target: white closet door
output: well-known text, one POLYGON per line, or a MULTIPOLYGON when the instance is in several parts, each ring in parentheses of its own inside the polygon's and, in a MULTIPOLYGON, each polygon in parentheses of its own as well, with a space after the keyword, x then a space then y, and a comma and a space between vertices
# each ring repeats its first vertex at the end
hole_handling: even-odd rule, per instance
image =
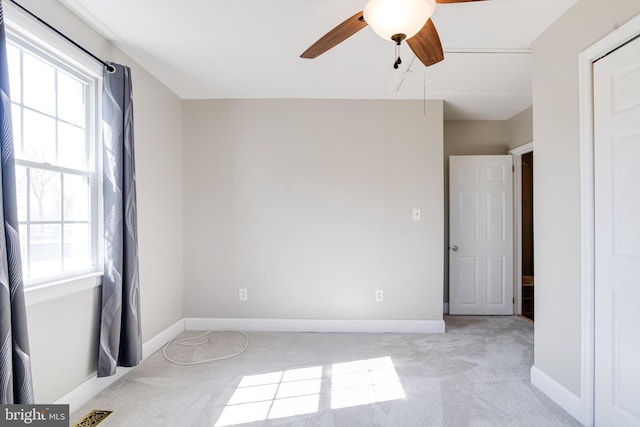
POLYGON ((640 426, 640 170, 640 39, 635 39, 594 64, 595 203, 595 417, 597 426, 640 426))

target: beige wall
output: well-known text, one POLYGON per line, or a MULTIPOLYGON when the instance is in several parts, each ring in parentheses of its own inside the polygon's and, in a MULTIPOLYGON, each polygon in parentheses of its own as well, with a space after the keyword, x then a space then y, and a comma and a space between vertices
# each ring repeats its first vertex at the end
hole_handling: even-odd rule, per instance
POLYGON ((578 54, 640 12, 640 2, 636 0, 619 0, 612 2, 597 0, 581 0, 533 43, 533 127, 535 155, 534 171, 535 179, 534 197, 536 294, 535 295, 535 366, 574 394, 580 395, 581 298, 580 172, 578 81, 578 54))
POLYGON ((533 108, 529 107, 506 121, 507 127, 507 138, 508 148, 512 149, 531 142, 533 141, 533 108))
POLYGON ((429 101, 427 115, 423 114, 423 102, 408 101, 256 100, 185 101, 184 111, 185 315, 189 317, 442 320, 443 164, 442 101, 429 101), (421 206, 423 221, 412 222, 411 208, 421 206), (238 288, 248 288, 248 302, 239 302, 238 288), (384 303, 374 302, 375 289, 384 289, 384 303))
MULTIPOLYGON (((182 101, 144 70, 71 14, 56 1, 23 0, 19 2, 102 58, 130 65, 133 77, 137 181, 141 299, 143 342, 147 340, 183 317, 182 259, 182 101)), ((27 307, 35 393, 37 403, 52 402, 76 387, 95 374, 96 364, 100 292, 98 288, 27 307)))
POLYGON ((93 288, 61 298, 28 307, 28 321, 34 390, 36 403, 50 403, 70 391, 95 374, 98 354, 99 318, 98 314, 101 298, 101 288, 93 288))

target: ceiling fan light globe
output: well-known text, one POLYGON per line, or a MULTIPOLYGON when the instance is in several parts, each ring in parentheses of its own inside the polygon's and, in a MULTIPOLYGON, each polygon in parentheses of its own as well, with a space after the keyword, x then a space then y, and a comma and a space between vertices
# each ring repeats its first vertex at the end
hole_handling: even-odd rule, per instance
POLYGON ((399 34, 403 34, 409 39, 421 30, 424 25, 434 12, 436 4, 435 0, 369 0, 364 9, 364 18, 367 24, 372 27, 377 34, 384 39, 391 40, 394 35, 399 34))

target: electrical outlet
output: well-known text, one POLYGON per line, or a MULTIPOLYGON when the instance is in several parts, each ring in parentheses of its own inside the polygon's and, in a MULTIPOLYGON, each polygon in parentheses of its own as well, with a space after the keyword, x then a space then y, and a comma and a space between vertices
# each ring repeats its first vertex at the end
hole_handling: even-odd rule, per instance
POLYGON ((383 290, 376 290, 375 293, 375 301, 378 302, 383 302, 383 290))
POLYGON ((240 301, 244 301, 248 300, 248 293, 246 288, 239 288, 239 299, 240 301))

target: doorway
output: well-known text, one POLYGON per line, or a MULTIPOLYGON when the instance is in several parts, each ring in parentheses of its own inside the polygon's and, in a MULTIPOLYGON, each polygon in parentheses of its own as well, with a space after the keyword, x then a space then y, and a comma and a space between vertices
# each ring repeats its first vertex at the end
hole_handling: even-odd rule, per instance
POLYGON ((533 191, 534 187, 533 172, 534 163, 533 143, 528 143, 508 151, 514 158, 514 283, 514 313, 533 321, 534 317, 534 289, 535 284, 534 271, 534 255, 533 212, 534 202, 533 191))

